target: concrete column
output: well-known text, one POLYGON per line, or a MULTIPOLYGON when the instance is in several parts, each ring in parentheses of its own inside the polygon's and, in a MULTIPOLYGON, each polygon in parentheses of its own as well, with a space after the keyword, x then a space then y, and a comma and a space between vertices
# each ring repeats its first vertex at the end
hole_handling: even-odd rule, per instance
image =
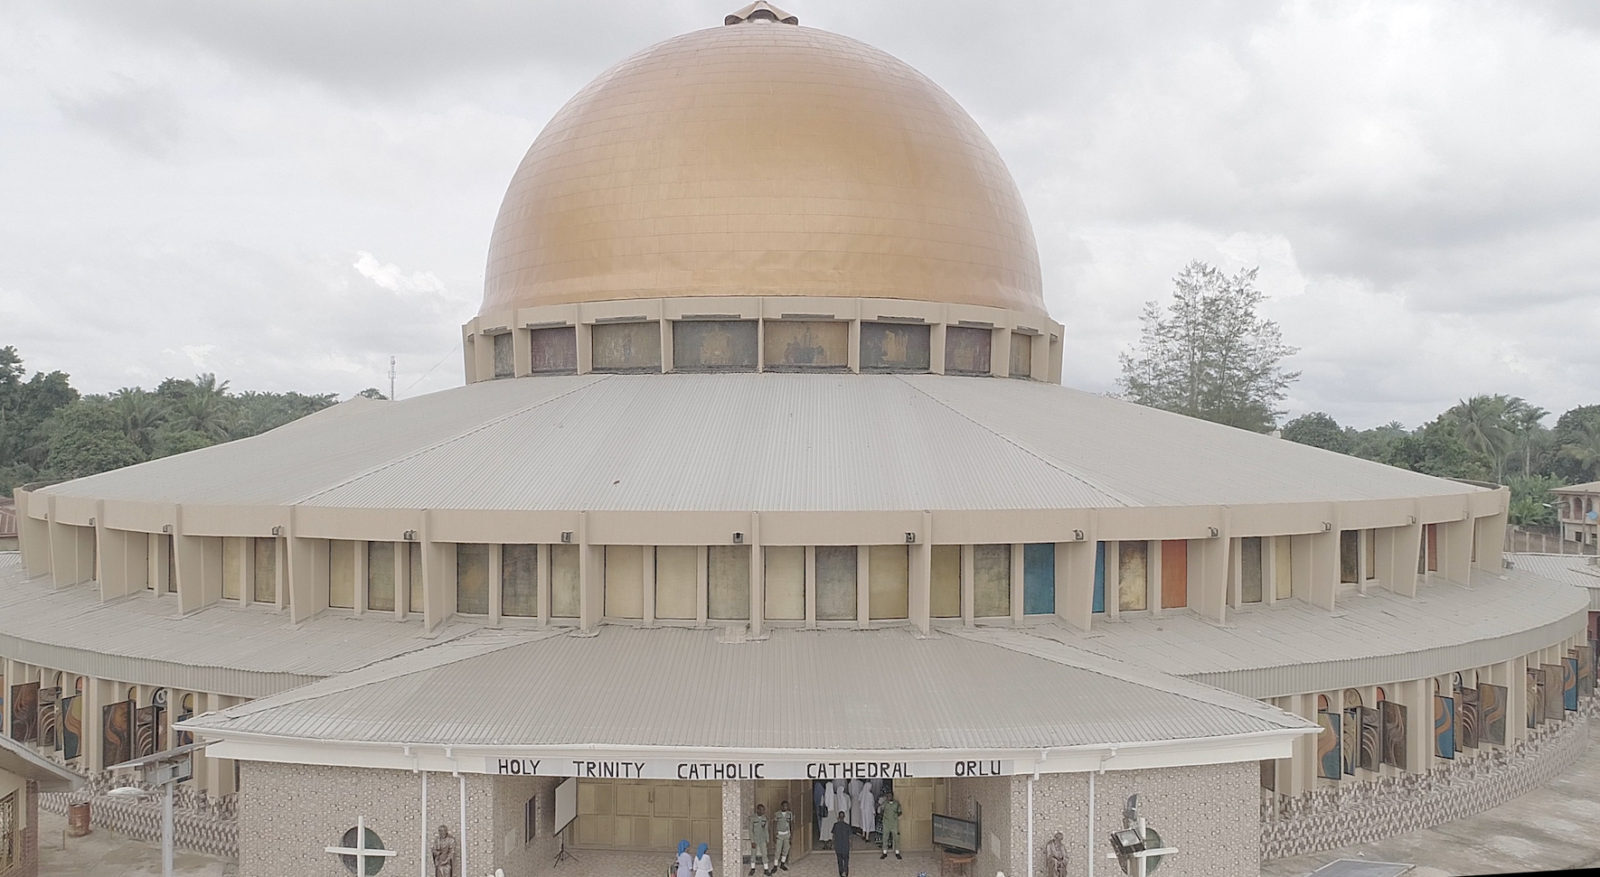
POLYGON ((146 538, 145 534, 129 532, 101 527, 99 531, 99 556, 101 597, 102 601, 117 599, 134 592, 133 581, 144 581, 143 570, 130 569, 130 556, 137 556, 142 566, 145 552, 130 552, 130 542, 136 538, 142 543, 146 538))
POLYGON ((1018 543, 1013 543, 1010 547, 1010 610, 1012 624, 1020 624, 1024 616, 1025 588, 1025 568, 1024 561, 1025 545, 1018 543))
POLYGON ((469 329, 464 326, 462 334, 463 364, 466 384, 478 380, 477 362, 474 350, 475 337, 469 329))
POLYGON ((17 490, 14 493, 19 534, 19 547, 22 553, 24 569, 29 577, 38 576, 49 572, 49 538, 47 522, 31 516, 30 505, 33 501, 29 491, 17 490))
POLYGON ((1408 692, 1405 704, 1408 709, 1406 718, 1407 726, 1407 766, 1409 771, 1416 773, 1426 773, 1432 768, 1433 750, 1432 726, 1433 722, 1433 678, 1426 678, 1405 683, 1404 687, 1408 692))
POLYGON ((869 546, 857 545, 856 577, 857 581, 857 628, 866 628, 870 621, 870 555, 869 546))
POLYGON ((744 834, 747 813, 752 812, 755 801, 754 780, 724 780, 722 784, 722 843, 721 860, 718 873, 737 876, 744 873, 743 861, 746 845, 744 834))
POLYGON ((964 545, 961 549, 961 615, 964 625, 970 627, 974 625, 975 607, 975 554, 972 545, 964 545))
POLYGON ((1073 627, 1086 631, 1090 628, 1092 615, 1096 544, 1092 532, 1086 532, 1085 540, 1057 543, 1055 547, 1056 615, 1073 627))
POLYGON ((932 514, 924 510, 917 544, 910 546, 909 573, 908 615, 911 623, 924 634, 929 632, 931 625, 931 588, 932 524, 932 514))
MULTIPOLYGON (((752 635, 760 636, 764 629, 764 549, 762 539, 759 513, 752 512, 746 540, 750 546, 749 605, 749 622, 752 635)), ((807 609, 808 620, 814 616, 814 600, 808 600, 807 609)), ((705 591, 709 588, 708 576, 705 591)))
POLYGON ((103 743, 102 710, 111 699, 107 698, 108 682, 88 676, 84 684, 84 705, 80 738, 81 764, 84 771, 91 774, 98 771, 104 767, 102 756, 103 743))
POLYGON ((804 579, 803 586, 805 598, 806 614, 806 627, 815 627, 817 623, 816 594, 816 565, 815 546, 805 546, 804 551, 804 579))
POLYGON ((1219 535, 1209 539, 1189 541, 1190 607, 1205 618, 1220 624, 1225 621, 1229 587, 1231 579, 1229 575, 1230 537, 1226 530, 1219 527, 1219 535), (1197 578, 1199 587, 1193 588, 1197 578))
POLYGON ((667 373, 673 370, 675 363, 673 327, 675 321, 664 318, 658 321, 660 333, 661 373, 667 373))
POLYGON ((512 331, 513 339, 514 375, 519 377, 531 374, 531 334, 527 328, 514 326, 512 331))
POLYGON ((995 377, 1009 377, 1011 333, 1009 327, 998 327, 991 330, 992 334, 991 343, 991 369, 990 374, 995 377))
MULTIPOLYGON (((1310 547, 1310 602, 1324 609, 1333 610, 1340 576, 1339 532, 1336 527, 1319 534, 1313 534, 1306 539, 1310 547)), ((1297 544, 1296 548, 1297 560, 1299 552, 1297 544)))
MULTIPOLYGON (((696 613, 697 625, 707 626, 709 613, 709 547, 702 546, 697 549, 697 572, 696 613)), ((756 575, 762 562, 762 553, 759 546, 752 546, 752 576, 756 575)))
POLYGON ((860 373, 860 354, 861 322, 858 317, 850 320, 848 324, 847 359, 848 370, 854 373, 860 373))
POLYGON ((1480 517, 1475 520, 1474 538, 1476 545, 1474 566, 1497 573, 1501 572, 1502 566, 1504 535, 1507 521, 1505 512, 1500 512, 1493 515, 1480 517))
MULTIPOLYGON (((642 579, 641 583, 642 593, 642 624, 653 627, 656 617, 656 563, 655 556, 656 548, 652 546, 642 546, 642 579)), ((497 584, 496 595, 493 600, 497 624, 500 614, 500 601, 497 584)))
POLYGON ((369 602, 370 565, 370 552, 369 543, 363 540, 355 540, 354 551, 352 601, 354 614, 359 616, 365 613, 369 602))
POLYGON ((586 374, 592 371, 592 337, 591 332, 592 326, 580 322, 575 324, 575 332, 577 367, 577 374, 586 374))
POLYGON ((580 607, 580 627, 585 631, 594 631, 602 619, 604 597, 603 558, 598 558, 588 540, 586 512, 580 512, 575 537, 579 547, 580 607))
POLYGON ((934 374, 945 374, 945 359, 947 337, 946 324, 942 320, 930 326, 930 372, 934 374))
POLYGON ((93 550, 94 528, 59 523, 53 514, 48 525, 50 553, 50 567, 53 585, 58 588, 68 587, 93 579, 93 550))

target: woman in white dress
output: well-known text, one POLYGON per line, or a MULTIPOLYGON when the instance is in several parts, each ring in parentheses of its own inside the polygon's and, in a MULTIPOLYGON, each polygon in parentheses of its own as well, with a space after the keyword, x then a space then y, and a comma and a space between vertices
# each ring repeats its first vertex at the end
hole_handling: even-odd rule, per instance
POLYGON ((875 797, 870 786, 864 784, 860 790, 857 809, 857 826, 860 830, 863 837, 869 839, 876 829, 875 820, 876 814, 875 797))
POLYGON ((709 877, 713 872, 713 864, 708 852, 708 844, 703 842, 698 847, 693 866, 693 877, 709 877))
POLYGON ((677 850, 675 877, 692 877, 693 858, 689 852, 690 843, 686 840, 680 840, 677 850))

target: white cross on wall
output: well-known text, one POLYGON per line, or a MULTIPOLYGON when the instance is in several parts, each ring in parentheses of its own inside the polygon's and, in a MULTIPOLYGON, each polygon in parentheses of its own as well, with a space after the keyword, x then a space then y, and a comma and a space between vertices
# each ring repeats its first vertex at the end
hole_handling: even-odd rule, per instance
POLYGON ((353 856, 356 861, 356 868, 355 873, 360 877, 364 877, 367 873, 366 866, 368 857, 391 857, 396 855, 395 851, 378 848, 367 848, 366 843, 366 831, 364 823, 364 816, 358 816, 356 844, 353 848, 330 846, 325 848, 326 852, 342 856, 353 856))

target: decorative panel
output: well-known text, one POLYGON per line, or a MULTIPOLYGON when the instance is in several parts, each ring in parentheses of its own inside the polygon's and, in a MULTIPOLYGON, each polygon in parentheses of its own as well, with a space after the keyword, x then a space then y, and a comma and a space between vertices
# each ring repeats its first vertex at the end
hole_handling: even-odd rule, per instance
POLYGON ((1263 601, 1263 546, 1261 537, 1245 537, 1240 540, 1241 603, 1259 603, 1263 601))
POLYGON ((108 767, 131 760, 133 749, 133 712, 136 705, 131 701, 121 701, 106 705, 102 710, 102 765, 108 767))
POLYGON ((639 546, 606 546, 603 551, 604 565, 604 615, 613 618, 640 619, 643 615, 643 549, 639 546))
POLYGON ((579 617, 581 604, 580 589, 580 567, 579 546, 563 543, 550 545, 552 617, 571 618, 579 617))
POLYGON ((680 371, 754 371, 758 364, 758 323, 753 320, 681 320, 672 322, 673 340, 673 368, 680 371))
POLYGON ((1382 717, 1382 763, 1393 765, 1402 770, 1406 770, 1408 765, 1407 708, 1401 704, 1386 700, 1379 705, 1382 717))
POLYGON ((11 705, 10 732, 12 739, 21 742, 32 742, 37 739, 38 731, 37 722, 39 682, 29 682, 11 686, 10 701, 11 705))
POLYGON ((1020 333, 1012 333, 1011 337, 1009 374, 1013 377, 1027 377, 1031 376, 1033 336, 1020 333))
POLYGON ((160 723, 160 708, 153 705, 135 708, 133 757, 141 758, 153 755, 158 751, 158 731, 160 723))
POLYGON ((708 548, 708 611, 710 619, 723 620, 737 620, 750 618, 750 547, 745 545, 716 545, 708 548))
POLYGON ((982 544, 971 547, 974 554, 974 617, 1005 617, 1011 615, 1011 544, 982 544))
POLYGON ((253 543, 252 563, 254 567, 253 571, 252 600, 261 603, 276 603, 276 598, 277 538, 254 538, 253 543))
POLYGON ((577 363, 575 326, 542 328, 529 330, 531 362, 530 372, 534 374, 575 374, 577 363))
POLYGON ((1455 758, 1455 700, 1451 696, 1435 695, 1433 699, 1434 721, 1433 731, 1434 745, 1434 753, 1436 757, 1451 759, 1455 758))
POLYGON ((367 543, 368 556, 367 577, 367 609, 372 611, 391 612, 395 610, 395 542, 376 541, 367 543))
POLYGON ((1188 540, 1163 540, 1161 544, 1161 608, 1181 608, 1187 606, 1188 574, 1188 540))
POLYGON ((1317 739, 1317 764, 1318 776, 1325 779, 1338 780, 1342 777, 1342 754, 1341 749, 1342 739, 1341 716, 1337 713, 1323 710, 1318 712, 1317 719, 1320 730, 1317 739))
POLYGON ((1525 693, 1526 715, 1526 729, 1535 729, 1544 719, 1543 715, 1544 693, 1544 678, 1542 670, 1530 667, 1526 670, 1525 693))
POLYGON ((771 620, 803 620, 805 616, 805 548, 797 546, 777 546, 763 548, 764 574, 764 617, 771 620))
POLYGON ((59 706, 62 692, 58 686, 38 689, 37 716, 38 737, 36 742, 39 747, 49 749, 61 749, 59 718, 59 706))
POLYGON ((993 331, 987 328, 947 326, 945 333, 945 373, 959 375, 989 375, 992 370, 992 345, 993 331))
POLYGON ((1148 543, 1141 541, 1123 541, 1118 543, 1118 585, 1119 609, 1123 611, 1136 611, 1148 608, 1148 543))
POLYGON ((1569 657, 1562 660, 1563 676, 1563 705, 1565 710, 1574 711, 1578 710, 1578 663, 1576 658, 1569 657))
POLYGON ((905 619, 908 615, 909 575, 909 547, 905 545, 876 545, 869 548, 868 568, 869 584, 869 619, 905 619))
POLYGON ((857 546, 818 546, 815 551, 816 599, 816 616, 819 621, 852 620, 857 619, 857 546))
POLYGON ((1341 530, 1339 537, 1340 583, 1357 583, 1359 576, 1359 537, 1357 531, 1351 530, 1341 530))
POLYGON ((456 612, 463 614, 488 615, 490 606, 489 591, 490 581, 490 546, 482 543, 463 543, 456 546, 456 612))
POLYGON ((64 759, 70 760, 80 756, 83 731, 83 714, 85 698, 77 694, 64 698, 61 703, 62 727, 61 751, 64 759))
POLYGON ((597 324, 591 327, 591 368, 597 372, 639 372, 660 371, 661 362, 660 323, 651 321, 607 324, 597 324))
POLYGON ((1475 688, 1460 688, 1456 690, 1457 702, 1457 730, 1456 743, 1459 748, 1478 749, 1480 734, 1480 707, 1479 690, 1475 688))
POLYGON ((961 613, 961 594, 960 590, 961 570, 961 547, 957 545, 936 545, 931 548, 930 615, 935 618, 959 618, 961 613))
POLYGON ((1543 693, 1544 697, 1543 712, 1545 720, 1559 722, 1565 718, 1564 709, 1563 666, 1555 664, 1542 664, 1541 668, 1544 678, 1543 693))
POLYGON ((1092 606, 1092 613, 1102 613, 1106 611, 1106 542, 1096 542, 1092 606))
POLYGON ((1055 543, 1025 544, 1023 551, 1024 571, 1024 613, 1031 615, 1055 614, 1055 543))
POLYGON ((930 329, 929 325, 862 321, 861 326, 861 369, 867 371, 924 372, 930 369, 930 329))
POLYGON ((502 545, 501 566, 501 612, 505 617, 535 617, 538 613, 538 545, 518 543, 502 545))
POLYGON ((774 370, 789 370, 846 369, 848 364, 849 323, 829 321, 770 320, 764 323, 764 349, 765 367, 774 370))
POLYGON ((1480 722, 1483 742, 1496 745, 1507 745, 1507 721, 1508 691, 1507 687, 1492 684, 1480 683, 1478 687, 1479 696, 1480 722))
POLYGON ((697 617, 698 576, 699 548, 688 546, 660 546, 655 549, 655 617, 663 619, 692 620, 697 617))
POLYGON ((1375 771, 1379 770, 1382 730, 1380 710, 1371 708, 1359 707, 1360 728, 1358 766, 1363 770, 1375 771))
POLYGON ((223 537, 222 544, 221 596, 225 599, 237 600, 241 598, 243 582, 246 540, 239 537, 223 537))
POLYGON ((355 557, 356 543, 349 540, 328 540, 328 605, 333 608, 354 608, 355 580, 355 557))

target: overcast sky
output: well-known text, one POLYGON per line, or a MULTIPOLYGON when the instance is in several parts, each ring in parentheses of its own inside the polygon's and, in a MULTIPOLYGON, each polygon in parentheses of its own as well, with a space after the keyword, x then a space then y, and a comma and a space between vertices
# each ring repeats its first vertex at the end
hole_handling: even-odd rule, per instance
MULTIPOLYGON (((1600 2, 1188 2, 954 3, 947 0, 805 0, 786 5, 803 23, 864 40, 918 67, 962 103, 994 141, 1017 179, 1036 229, 1050 312, 1066 326, 1065 384, 1100 392, 1115 388, 1118 354, 1136 339, 1142 302, 1169 296, 1172 278, 1189 259, 1261 268, 1260 283, 1305 376, 1291 389, 1289 416, 1319 409, 1360 428, 1395 419, 1413 427, 1469 394, 1518 394, 1556 413, 1600 398, 1600 2)), ((5 5, 0 26, 0 343, 18 346, 30 369, 62 369, 87 393, 210 371, 241 389, 350 393, 387 383, 388 355, 397 355, 401 397, 461 383, 460 325, 477 310, 489 233, 505 186, 525 150, 558 107, 600 71, 652 43, 719 22, 743 0, 416 2, 84 0, 5 5)))

